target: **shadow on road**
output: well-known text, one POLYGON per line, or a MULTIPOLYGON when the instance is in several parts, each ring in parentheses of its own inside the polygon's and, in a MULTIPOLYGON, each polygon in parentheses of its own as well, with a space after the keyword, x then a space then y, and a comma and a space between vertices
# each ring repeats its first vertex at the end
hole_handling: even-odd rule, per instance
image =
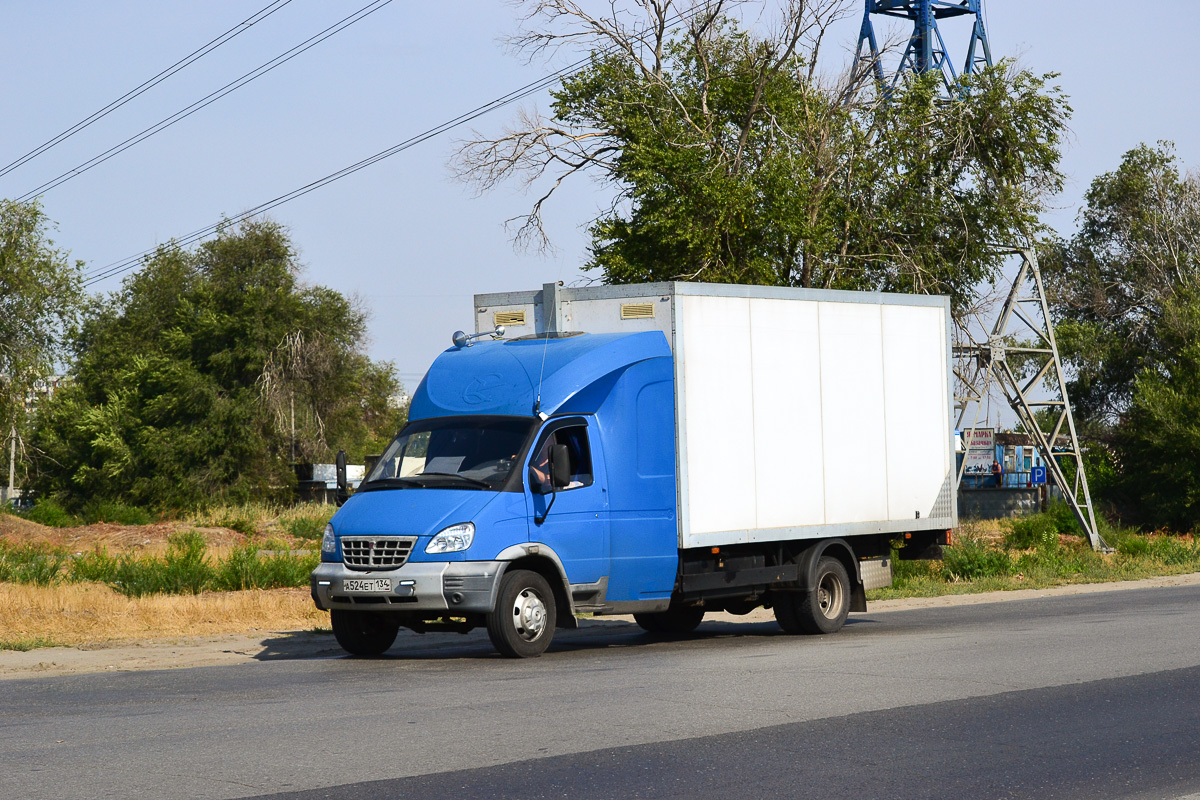
MULTIPOLYGON (((330 632, 301 632, 279 635, 262 641, 263 650, 253 656, 258 661, 339 659, 351 661, 410 661, 464 659, 500 659, 482 627, 465 634, 444 632, 421 634, 401 630, 394 645, 379 658, 364 658, 352 656, 341 649, 330 632)), ((581 620, 579 629, 559 629, 547 654, 584 652, 605 649, 644 648, 652 646, 687 647, 713 645, 722 640, 804 640, 810 637, 790 637, 783 633, 774 621, 754 620, 741 621, 728 617, 706 621, 692 633, 673 636, 647 633, 633 622, 623 619, 594 618, 581 620)), ((872 619, 851 617, 846 623, 847 628, 873 624, 872 619)))
MULTIPOLYGON (((793 637, 783 633, 775 621, 736 621, 731 619, 706 621, 694 632, 682 635, 668 636, 647 633, 633 622, 619 619, 583 619, 578 629, 558 629, 546 655, 577 653, 607 649, 635 649, 657 646, 662 647, 685 648, 701 646, 720 646, 721 640, 791 641, 798 642, 813 638, 803 636, 793 637)), ((376 659, 358 658, 344 654, 331 640, 332 652, 326 651, 319 657, 340 656, 348 660, 412 661, 462 659, 497 660, 503 659, 490 644, 485 629, 480 628, 467 633, 437 633, 417 634, 402 630, 392 648, 376 659)), ((846 627, 868 624, 873 620, 850 618, 846 627)))
POLYGON ((324 658, 344 655, 344 651, 338 645, 331 632, 306 632, 286 633, 262 640, 262 651, 253 656, 256 660, 265 661, 324 658))

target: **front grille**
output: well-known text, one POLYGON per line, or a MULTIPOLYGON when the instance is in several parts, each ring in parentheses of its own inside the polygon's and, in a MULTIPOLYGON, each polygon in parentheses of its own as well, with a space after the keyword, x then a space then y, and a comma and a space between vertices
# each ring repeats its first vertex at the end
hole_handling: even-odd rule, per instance
POLYGON ((406 562, 418 537, 386 536, 342 536, 341 543, 345 567, 358 570, 389 570, 398 568, 406 562))

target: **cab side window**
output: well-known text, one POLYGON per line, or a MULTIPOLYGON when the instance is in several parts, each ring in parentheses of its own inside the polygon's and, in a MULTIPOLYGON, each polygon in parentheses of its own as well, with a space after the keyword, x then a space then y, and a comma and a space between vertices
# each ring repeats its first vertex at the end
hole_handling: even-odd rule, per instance
POLYGON ((560 487, 559 491, 584 487, 593 484, 592 464, 588 442, 586 425, 572 425, 556 429, 544 438, 538 448, 531 465, 535 479, 545 488, 549 489, 549 454, 551 445, 564 445, 567 449, 569 463, 570 479, 567 487, 560 487))

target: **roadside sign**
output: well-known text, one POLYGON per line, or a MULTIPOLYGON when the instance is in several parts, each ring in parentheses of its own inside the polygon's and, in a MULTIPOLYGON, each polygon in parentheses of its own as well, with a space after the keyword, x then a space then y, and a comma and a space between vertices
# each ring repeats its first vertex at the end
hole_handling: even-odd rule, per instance
POLYGON ((995 456, 994 428, 977 428, 975 429, 965 429, 960 432, 961 441, 965 448, 964 461, 964 474, 975 476, 988 476, 992 474, 992 467, 995 456))
POLYGON ((977 428, 975 429, 964 429, 962 432, 962 437, 968 451, 975 450, 980 450, 993 451, 995 442, 994 439, 994 428, 977 428))
POLYGON ((970 450, 965 456, 965 462, 964 473, 967 475, 991 475, 994 458, 994 453, 991 451, 979 450, 970 450))
POLYGON ((1041 484, 1045 484, 1047 480, 1047 468, 1044 466, 1036 466, 1031 468, 1030 477, 1030 483, 1036 485, 1041 484))

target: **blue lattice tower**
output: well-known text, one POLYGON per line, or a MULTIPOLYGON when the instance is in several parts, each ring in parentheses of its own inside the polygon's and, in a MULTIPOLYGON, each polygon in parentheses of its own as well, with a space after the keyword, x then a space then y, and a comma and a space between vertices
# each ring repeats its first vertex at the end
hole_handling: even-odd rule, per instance
POLYGON ((972 74, 991 64, 992 60, 982 13, 982 0, 865 0, 865 10, 857 49, 856 62, 872 70, 877 83, 882 87, 891 87, 906 73, 923 74, 938 70, 948 93, 954 92, 957 75, 938 26, 938 20, 969 15, 974 16, 974 23, 962 74, 972 74), (913 31, 895 75, 887 82, 880 58, 880 52, 872 21, 873 14, 912 20, 913 31))

